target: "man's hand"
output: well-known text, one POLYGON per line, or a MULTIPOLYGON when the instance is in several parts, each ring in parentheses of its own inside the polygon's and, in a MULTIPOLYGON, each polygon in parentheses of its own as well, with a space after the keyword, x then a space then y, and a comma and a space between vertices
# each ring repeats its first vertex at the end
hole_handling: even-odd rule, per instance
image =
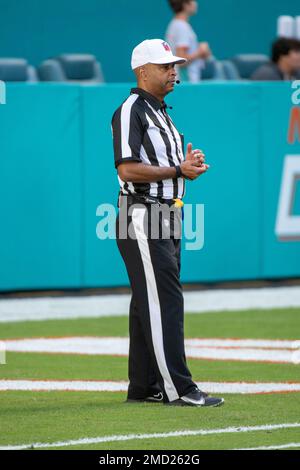
POLYGON ((186 160, 189 160, 194 162, 196 167, 197 166, 201 166, 196 164, 200 162, 201 164, 205 162, 205 154, 200 150, 199 149, 193 150, 192 145, 190 142, 187 146, 186 156, 186 160))
POLYGON ((205 59, 209 58, 212 54, 208 43, 206 42, 200 42, 199 45, 198 50, 199 58, 205 59))
POLYGON ((182 172, 184 177, 188 179, 193 180, 197 178, 208 170, 209 166, 205 164, 205 155, 200 149, 193 150, 191 142, 187 147, 186 155, 186 159, 180 166, 182 172))

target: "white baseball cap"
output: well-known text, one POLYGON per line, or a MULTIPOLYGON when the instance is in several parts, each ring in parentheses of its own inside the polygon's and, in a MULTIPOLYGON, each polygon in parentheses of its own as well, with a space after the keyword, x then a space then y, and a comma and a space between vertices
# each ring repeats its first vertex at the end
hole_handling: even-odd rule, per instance
POLYGON ((148 63, 156 64, 160 64, 177 63, 177 64, 186 62, 185 58, 174 56, 171 49, 170 45, 165 41, 161 39, 153 39, 149 40, 146 40, 137 45, 133 50, 132 55, 131 62, 131 66, 133 70, 148 63))

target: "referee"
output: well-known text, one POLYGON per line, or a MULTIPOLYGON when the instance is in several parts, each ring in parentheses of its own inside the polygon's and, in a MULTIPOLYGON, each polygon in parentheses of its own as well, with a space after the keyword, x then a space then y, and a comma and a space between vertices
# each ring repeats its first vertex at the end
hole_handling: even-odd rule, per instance
POLYGON ((183 153, 183 136, 179 133, 168 114, 164 97, 173 90, 176 82, 175 64, 185 63, 185 59, 174 56, 168 43, 159 39, 145 40, 133 50, 131 64, 137 79, 137 87, 132 89, 130 95, 114 113, 112 123, 115 163, 120 184, 119 207, 116 228, 118 247, 126 266, 132 290, 129 318, 129 383, 127 402, 162 402, 169 405, 200 406, 217 406, 223 403, 223 399, 210 397, 199 389, 193 381, 186 362, 184 346, 184 312, 182 288, 180 282, 180 233, 183 198, 185 190, 185 179, 194 180, 208 170, 203 153, 199 150, 192 150, 192 145, 188 144, 185 160, 183 153))

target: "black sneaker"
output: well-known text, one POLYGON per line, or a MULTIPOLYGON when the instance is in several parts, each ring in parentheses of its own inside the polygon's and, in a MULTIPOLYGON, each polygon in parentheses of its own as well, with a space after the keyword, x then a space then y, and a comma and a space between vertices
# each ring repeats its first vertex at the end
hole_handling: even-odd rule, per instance
POLYGON ((222 398, 209 397, 208 395, 197 388, 186 395, 184 395, 178 399, 171 402, 166 403, 167 405, 182 406, 195 406, 202 407, 200 406, 207 407, 216 407, 221 405, 224 403, 224 399, 222 398))
POLYGON ((163 394, 162 392, 158 392, 156 393, 152 393, 147 396, 148 397, 140 398, 127 398, 126 403, 141 403, 145 402, 152 403, 162 403, 163 401, 163 394))

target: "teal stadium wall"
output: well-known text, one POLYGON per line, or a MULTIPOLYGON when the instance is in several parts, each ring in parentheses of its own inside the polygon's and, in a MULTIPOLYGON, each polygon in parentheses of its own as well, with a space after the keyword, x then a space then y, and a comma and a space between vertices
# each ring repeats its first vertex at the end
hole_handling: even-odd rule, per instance
MULTIPOLYGON (((1 218, 0 241, 0 290, 102 287, 128 285, 127 276, 114 240, 99 240, 96 235, 96 227, 100 219, 96 214, 97 207, 104 203, 117 203, 118 184, 113 162, 112 139, 110 124, 113 112, 128 95, 131 84, 117 84, 85 86, 62 84, 7 84, 7 104, 0 106, 0 198, 1 218)), ((185 135, 185 142, 193 142, 195 146, 204 149, 211 167, 208 173, 196 182, 188 183, 185 202, 205 204, 205 245, 201 251, 182 251, 182 282, 217 281, 300 276, 300 240, 278 240, 275 227, 285 156, 292 155, 299 160, 300 150, 299 139, 289 145, 287 138, 290 114, 292 89, 290 83, 204 83, 192 86, 187 84, 180 85, 167 101, 174 108, 170 112, 178 127, 185 135)), ((294 215, 300 215, 299 183, 291 210, 294 215)))
MULTIPOLYGON (((172 15, 167 0, 153 0, 146 2, 138 0, 50 0, 0 0, 0 56, 9 56, 26 57, 35 67, 43 60, 64 52, 78 52, 95 54, 102 64, 105 77, 108 82, 132 81, 132 74, 129 65, 129 56, 133 47, 145 38, 163 37, 168 23, 172 15)), ((254 0, 250 1, 232 0, 213 1, 209 0, 199 0, 199 14, 191 20, 200 40, 208 40, 215 55, 220 58, 226 58, 239 53, 269 53, 270 43, 275 38, 277 17, 284 14, 293 15, 299 14, 299 0, 254 0)))

